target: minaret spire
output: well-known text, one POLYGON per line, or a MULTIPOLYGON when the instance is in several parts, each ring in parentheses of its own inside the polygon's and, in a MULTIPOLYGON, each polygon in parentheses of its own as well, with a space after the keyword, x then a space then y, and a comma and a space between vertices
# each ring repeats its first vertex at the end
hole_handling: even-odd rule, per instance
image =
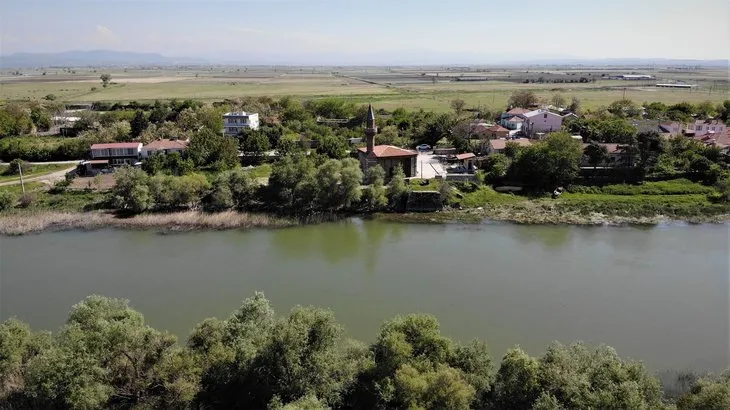
POLYGON ((375 115, 371 104, 369 104, 366 122, 366 130, 365 130, 367 146, 367 154, 370 155, 374 150, 374 138, 377 133, 377 127, 375 123, 375 115))

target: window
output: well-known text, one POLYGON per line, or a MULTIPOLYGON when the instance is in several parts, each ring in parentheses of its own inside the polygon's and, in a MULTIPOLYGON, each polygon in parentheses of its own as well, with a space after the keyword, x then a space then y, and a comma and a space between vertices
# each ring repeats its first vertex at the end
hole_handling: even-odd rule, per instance
POLYGON ((543 117, 545 119, 547 119, 548 115, 546 112, 543 117))
POLYGON ((702 130, 702 126, 701 125, 697 125, 695 128, 696 131, 700 131, 702 130))

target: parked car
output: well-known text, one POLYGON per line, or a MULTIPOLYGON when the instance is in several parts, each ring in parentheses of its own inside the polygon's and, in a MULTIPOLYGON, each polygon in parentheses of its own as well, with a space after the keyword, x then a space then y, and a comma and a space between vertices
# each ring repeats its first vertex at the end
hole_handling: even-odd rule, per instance
POLYGON ((416 147, 418 151, 429 151, 431 150, 431 146, 427 144, 421 144, 416 147))

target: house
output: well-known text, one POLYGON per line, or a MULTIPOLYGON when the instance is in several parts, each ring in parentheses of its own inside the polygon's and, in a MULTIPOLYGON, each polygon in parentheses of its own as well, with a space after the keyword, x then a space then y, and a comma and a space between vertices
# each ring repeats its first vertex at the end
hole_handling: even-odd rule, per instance
POLYGON ((258 113, 248 113, 242 111, 238 112, 228 112, 223 115, 224 125, 224 134, 228 136, 235 136, 246 129, 251 129, 255 130, 259 128, 260 122, 258 113))
POLYGON ((502 125, 509 130, 521 130, 523 127, 524 119, 521 117, 517 116, 513 116, 513 117, 508 118, 501 121, 502 125))
POLYGON ((497 124, 492 126, 485 129, 479 136, 482 137, 491 139, 498 138, 506 138, 509 134, 509 129, 503 127, 497 124))
POLYGON ((539 133, 547 133, 560 130, 562 128, 563 116, 544 109, 540 109, 536 110, 523 114, 524 122, 522 128, 523 133, 530 138, 534 138, 539 133))
POLYGON ((716 135, 725 134, 727 130, 727 127, 725 123, 719 120, 713 120, 697 120, 693 123, 687 124, 686 129, 688 134, 694 134, 695 137, 702 136, 706 134, 714 134, 716 135))
POLYGON ((716 146, 720 148, 724 151, 728 151, 730 148, 730 130, 726 130, 724 133, 720 134, 711 133, 700 136, 693 137, 693 139, 697 140, 707 145, 716 146))
POLYGON ((511 142, 515 143, 519 146, 524 147, 531 146, 533 142, 529 139, 525 138, 514 138, 510 139, 494 139, 488 141, 487 150, 486 150, 488 154, 504 153, 507 143, 511 142))
POLYGON ((125 164, 134 165, 138 163, 141 156, 142 147, 142 143, 138 142, 127 142, 123 143, 109 143, 93 144, 90 149, 90 155, 92 160, 107 160, 110 165, 123 165, 125 164))
POLYGON ((417 162, 418 152, 389 145, 375 145, 375 136, 377 132, 374 113, 371 104, 368 109, 365 134, 366 136, 366 147, 362 147, 358 149, 358 157, 364 171, 368 169, 370 166, 379 165, 385 170, 387 176, 392 176, 398 167, 402 168, 406 177, 415 177, 417 174, 417 162))
POLYGON ((187 149, 189 141, 185 140, 172 139, 159 139, 143 146, 141 154, 141 158, 147 158, 153 155, 160 154, 170 154, 176 152, 180 153, 182 155, 187 149))
MULTIPOLYGON (((599 143, 600 146, 606 147, 608 154, 610 158, 606 164, 600 164, 597 166, 612 167, 624 167, 633 166, 631 156, 627 146, 613 143, 599 143)), ((581 159, 581 167, 592 167, 587 156, 583 155, 581 159)), ((582 146, 583 150, 591 144, 584 143, 582 146)))
POLYGON ((455 156, 456 162, 465 168, 468 172, 472 172, 476 167, 476 155, 470 152, 466 153, 459 154, 455 156))
POLYGON ((506 112, 503 112, 500 117, 500 124, 504 127, 511 129, 517 129, 515 128, 510 128, 506 123, 514 117, 522 118, 524 119, 523 115, 531 111, 531 110, 523 108, 517 107, 513 108, 506 112))

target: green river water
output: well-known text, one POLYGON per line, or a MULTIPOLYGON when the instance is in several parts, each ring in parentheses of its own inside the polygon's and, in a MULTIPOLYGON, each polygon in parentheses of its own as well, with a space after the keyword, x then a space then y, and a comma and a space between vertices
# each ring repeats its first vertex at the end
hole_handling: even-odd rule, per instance
POLYGON ((726 225, 620 227, 525 226, 506 224, 480 225, 414 225, 355 220, 344 222, 277 230, 234 231, 163 234, 147 231, 64 232, 0 238, 0 320, 15 316, 38 329, 55 330, 63 323, 71 306, 91 293, 126 298, 145 315, 148 324, 185 338, 194 324, 208 317, 226 317, 257 290, 263 291, 280 314, 299 304, 332 308, 350 337, 372 342, 382 322, 400 313, 423 312, 437 315, 444 333, 463 342, 477 337, 487 341, 496 359, 515 343, 536 356, 552 341, 606 343, 616 348, 621 355, 643 360, 654 370, 686 368, 717 371, 728 367, 730 228, 726 225))

